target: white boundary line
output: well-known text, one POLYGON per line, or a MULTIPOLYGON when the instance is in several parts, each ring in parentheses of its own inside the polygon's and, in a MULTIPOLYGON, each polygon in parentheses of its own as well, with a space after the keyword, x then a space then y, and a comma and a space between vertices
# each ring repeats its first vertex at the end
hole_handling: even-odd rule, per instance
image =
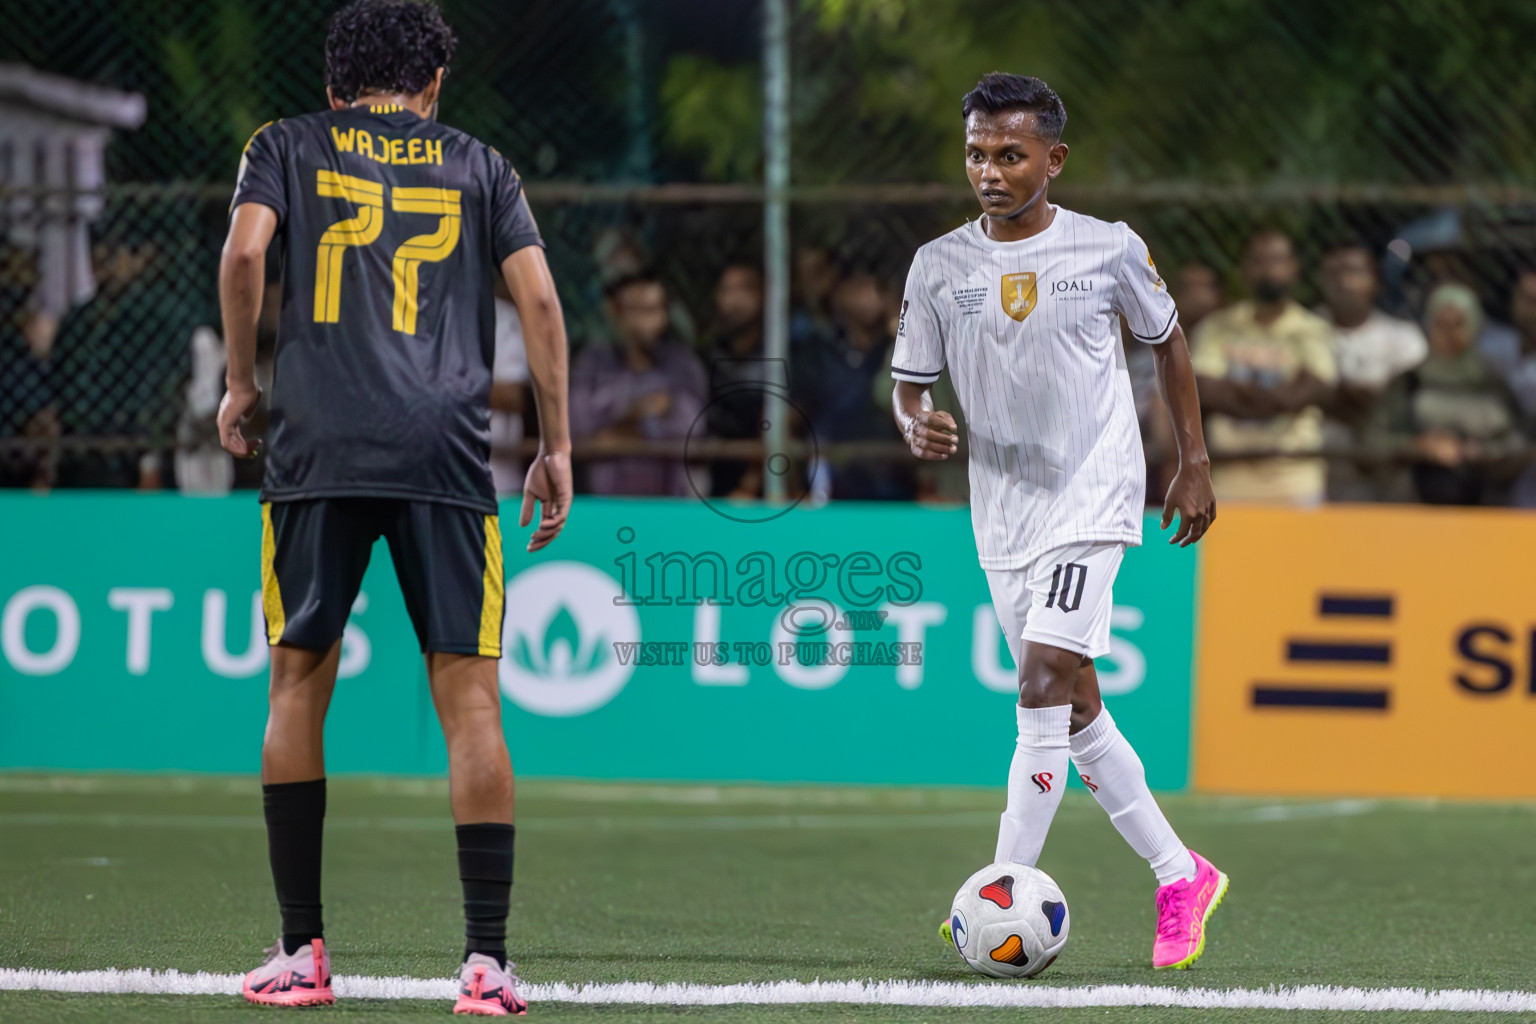
MULTIPOLYGON (((1311 986, 1258 989, 1212 989, 1140 985, 1054 987, 1046 985, 900 981, 805 982, 783 981, 763 984, 707 985, 686 983, 532 984, 523 989, 530 1002, 690 1006, 745 1004, 861 1004, 937 1007, 1067 1008, 1146 1006, 1197 1009, 1262 1009, 1344 1011, 1536 1012, 1536 992, 1386 988, 1375 989, 1311 986)), ((140 969, 67 972, 0 968, 0 989, 117 994, 238 995, 242 976, 140 969)), ((452 1000, 457 992, 455 982, 448 979, 386 978, 337 975, 332 983, 340 998, 452 1000)))

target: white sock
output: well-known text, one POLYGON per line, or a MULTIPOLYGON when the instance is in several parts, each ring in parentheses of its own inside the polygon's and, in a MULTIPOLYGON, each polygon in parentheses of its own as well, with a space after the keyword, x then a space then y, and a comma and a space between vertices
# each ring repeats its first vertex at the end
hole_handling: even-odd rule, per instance
POLYGON ((1193 857, 1174 831, 1152 795, 1146 783, 1143 763, 1116 726, 1105 707, 1088 726, 1070 738, 1071 757, 1083 781, 1110 816, 1112 823, 1136 853, 1148 861, 1161 886, 1181 879, 1192 880, 1197 872, 1193 857))
POLYGON ((1071 709, 1069 704, 1042 708, 1017 708, 1018 738, 1009 773, 1007 807, 1001 818, 995 861, 1035 866, 1052 820, 1060 803, 1066 780, 1071 709))

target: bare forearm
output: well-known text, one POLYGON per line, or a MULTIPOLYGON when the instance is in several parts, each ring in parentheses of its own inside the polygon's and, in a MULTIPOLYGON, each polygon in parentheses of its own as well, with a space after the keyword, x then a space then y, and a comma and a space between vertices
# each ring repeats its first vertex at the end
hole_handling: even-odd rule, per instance
POLYGON ((1161 394, 1173 427, 1173 437, 1182 464, 1205 464, 1209 461, 1204 438, 1200 407, 1201 400, 1183 331, 1176 328, 1173 335, 1161 345, 1154 347, 1154 360, 1161 394))
POLYGON ((502 262, 502 273, 522 321, 531 389, 537 413, 541 448, 547 452, 569 452, 571 445, 569 409, 569 371, 567 338, 559 299, 542 250, 531 245, 512 254, 502 262))
POLYGON ((921 412, 932 410, 933 406, 930 387, 899 380, 895 386, 892 405, 893 417, 900 432, 906 436, 913 422, 921 412))
POLYGON ((219 286, 223 331, 226 348, 226 384, 232 390, 254 389, 256 385, 254 370, 258 319, 260 314, 264 279, 264 254, 226 248, 221 259, 219 286))
POLYGON ((259 203, 241 203, 234 208, 220 263, 219 286, 222 320, 226 349, 226 390, 218 410, 218 428, 222 447, 238 457, 254 457, 261 449, 260 438, 245 439, 240 426, 255 412, 259 397, 254 370, 257 322, 261 311, 266 251, 278 227, 277 212, 259 203))
POLYGON ((958 451, 959 430, 956 421, 947 411, 935 410, 929 385, 920 385, 903 381, 897 383, 893 396, 893 415, 905 441, 915 457, 927 460, 947 460, 958 451))
POLYGON ((569 377, 567 343, 563 322, 557 305, 552 316, 531 318, 525 314, 524 322, 532 391, 538 419, 541 445, 545 450, 569 452, 571 444, 569 413, 569 377))
POLYGON ((252 397, 256 390, 254 370, 257 325, 262 303, 266 251, 277 229, 278 217, 274 210, 258 203, 241 203, 232 211, 230 227, 222 253, 219 275, 219 287, 223 329, 226 346, 226 383, 229 393, 252 397))
POLYGON ((1167 408, 1179 457, 1176 471, 1168 486, 1161 525, 1166 530, 1177 513, 1179 526, 1169 544, 1185 547, 1200 540, 1216 517, 1216 506, 1201 418, 1201 395, 1183 330, 1176 327, 1169 339, 1154 348, 1154 363, 1163 403, 1167 408))

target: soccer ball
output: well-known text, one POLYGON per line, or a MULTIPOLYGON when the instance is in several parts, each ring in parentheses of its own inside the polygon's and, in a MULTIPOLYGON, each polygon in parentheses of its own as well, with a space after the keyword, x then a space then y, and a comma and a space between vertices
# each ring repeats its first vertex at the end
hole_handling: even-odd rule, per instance
POLYGON ((1001 978, 1027 978, 1039 974, 1057 958, 1067 942, 1070 916, 1060 888, 1044 871, 1013 863, 994 863, 973 874, 958 890, 951 909, 950 928, 953 944, 968 964, 981 974, 1001 978))

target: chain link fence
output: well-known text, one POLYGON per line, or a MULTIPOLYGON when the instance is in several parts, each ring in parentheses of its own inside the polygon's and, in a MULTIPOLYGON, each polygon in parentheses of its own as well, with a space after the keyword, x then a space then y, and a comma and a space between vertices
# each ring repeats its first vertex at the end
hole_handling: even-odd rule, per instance
MULTIPOLYGON (((1381 258, 1382 307, 1415 318, 1434 282, 1459 279, 1475 289, 1488 316, 1507 321, 1518 272, 1536 262, 1536 77, 1525 49, 1536 33, 1536 9, 1515 0, 1392 0, 1364 5, 1256 0, 1036 0, 998 5, 971 0, 799 0, 791 30, 791 219, 797 320, 837 331, 832 287, 852 274, 871 276, 893 310, 914 249, 975 213, 961 173, 959 98, 982 72, 997 68, 1041 75, 1068 105, 1071 157, 1052 197, 1084 213, 1127 221, 1147 238, 1169 282, 1194 263, 1213 268, 1229 299, 1241 291, 1236 259, 1254 230, 1279 227, 1295 239, 1304 271, 1296 297, 1307 306, 1320 301, 1316 267, 1331 244, 1357 238, 1381 258)), ((191 394, 196 329, 217 326, 216 268, 240 146, 261 123, 323 106, 323 34, 334 3, 170 0, 151 5, 89 0, 23 6, 10 0, 0 58, 0 188, 0 482, 13 486, 168 485, 171 450, 207 441, 208 409, 191 394), (142 124, 125 128, 91 106, 142 96, 142 124), (35 75, 58 76, 96 91, 65 96, 35 75), (110 139, 97 155, 81 132, 110 139)), ((724 266, 762 261, 762 20, 760 4, 685 0, 443 0, 459 39, 440 116, 505 151, 525 176, 577 347, 610 340, 603 285, 636 266, 655 265, 669 285, 676 334, 705 353, 720 331, 713 294, 724 266)), ((963 494, 963 482, 928 482, 923 493, 963 494)))

